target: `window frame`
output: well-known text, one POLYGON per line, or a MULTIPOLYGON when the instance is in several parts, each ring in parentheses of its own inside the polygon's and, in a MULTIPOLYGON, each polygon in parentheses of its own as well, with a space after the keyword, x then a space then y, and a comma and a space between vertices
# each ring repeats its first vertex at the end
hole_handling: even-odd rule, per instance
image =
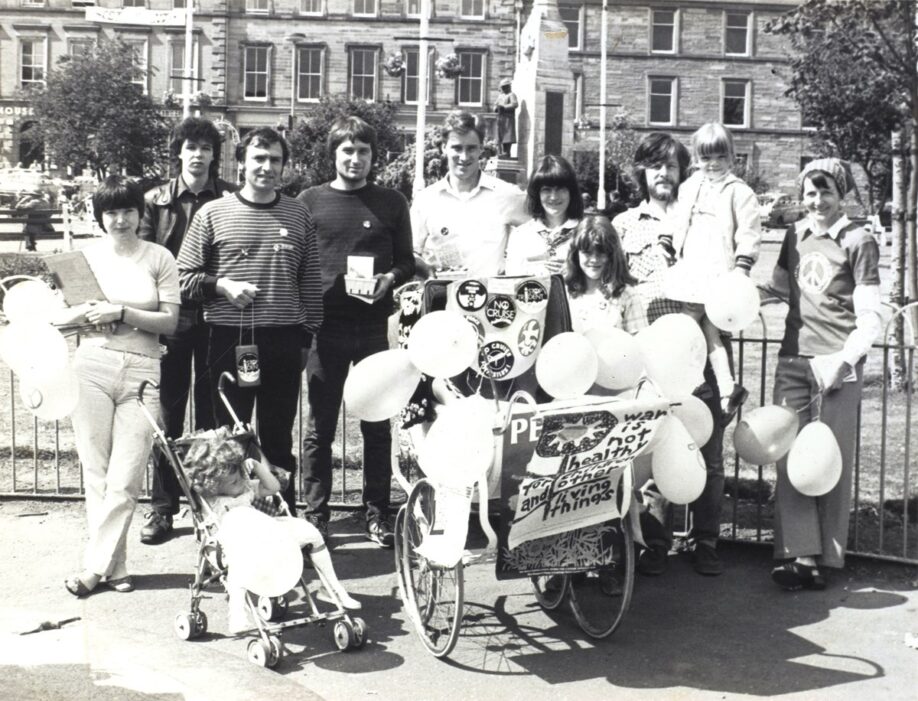
MULTIPOLYGON (((409 66, 408 56, 415 53, 418 57, 418 72, 413 79, 419 83, 420 47, 415 45, 402 47, 402 51, 405 57, 405 70, 402 76, 401 85, 401 100, 402 104, 416 106, 420 103, 418 99, 408 100, 408 83, 409 79, 408 64, 409 66)), ((428 107, 433 104, 435 68, 435 59, 436 53, 433 48, 428 48, 428 74, 426 102, 425 103, 428 107)), ((415 92, 419 92, 419 85, 415 92)))
MULTIPOLYGON (((48 71, 48 51, 49 43, 47 35, 39 34, 28 34, 19 37, 19 44, 17 52, 17 83, 20 88, 25 89, 35 85, 45 85, 48 71), (26 67, 23 60, 24 49, 27 44, 31 47, 36 45, 40 47, 37 53, 41 59, 41 78, 25 80, 23 71, 26 67)), ((29 69, 34 71, 37 66, 34 62, 35 54, 33 48, 32 53, 32 61, 29 65, 29 69)))
POLYGON ((142 58, 134 68, 142 73, 142 78, 138 80, 132 78, 132 83, 141 86, 143 94, 149 94, 150 75, 149 66, 149 60, 150 42, 148 36, 139 37, 135 34, 118 34, 117 39, 129 46, 140 47, 140 51, 135 51, 134 56, 142 58))
POLYGON ((74 57, 80 54, 74 52, 74 49, 78 46, 84 46, 88 45, 90 52, 94 50, 98 42, 97 37, 95 36, 84 36, 80 35, 76 36, 67 36, 67 56, 74 57))
POLYGON ((663 7, 659 8, 649 8, 650 15, 649 26, 650 35, 649 38, 649 51, 651 54, 674 55, 679 53, 680 44, 679 40, 681 21, 681 14, 678 8, 672 8, 663 7), (654 42, 655 30, 657 26, 672 26, 672 34, 671 47, 668 49, 658 49, 654 48, 654 42), (663 25, 655 22, 656 15, 663 12, 672 13, 673 17, 672 24, 663 25))
POLYGON ((752 118, 751 104, 752 100, 752 83, 751 79, 745 78, 721 78, 720 115, 720 121, 727 127, 733 129, 746 129, 751 128, 752 118), (727 88, 728 84, 741 84, 744 86, 743 107, 743 124, 728 123, 726 119, 725 111, 727 99, 739 99, 738 97, 727 97, 727 88))
POLYGON ((122 9, 136 9, 134 8, 147 9, 147 0, 122 0, 122 9))
POLYGON ((649 75, 647 78, 647 122, 648 126, 676 126, 678 122, 678 112, 679 80, 677 76, 663 75, 649 75), (660 93, 653 93, 653 85, 655 81, 658 82, 668 82, 670 89, 669 96, 669 117, 667 121, 654 121, 653 116, 653 96, 660 93))
MULTIPOLYGON (((297 45, 296 54, 297 58, 296 75, 296 85, 295 90, 296 98, 296 102, 300 104, 317 103, 325 94, 326 56, 326 46, 319 44, 309 44, 303 43, 297 45), (318 97, 302 97, 301 92, 302 78, 304 74, 302 70, 303 63, 302 51, 319 51, 318 97)), ((304 75, 311 76, 316 74, 310 73, 304 75)))
POLYGON ((573 9, 577 11, 577 30, 576 43, 572 45, 570 38, 570 29, 568 26, 568 20, 564 19, 563 15, 560 17, 562 22, 568 30, 569 38, 569 43, 568 47, 569 51, 584 51, 585 21, 585 3, 559 3, 559 15, 562 9, 573 9))
POLYGON ((298 0, 297 7, 297 14, 304 16, 317 17, 326 15, 326 7, 325 0, 314 0, 318 7, 318 9, 314 11, 304 9, 304 3, 311 0, 298 0))
MULTIPOLYGON (((167 41, 168 50, 167 60, 168 76, 168 89, 172 91, 176 98, 183 98, 184 94, 182 89, 176 90, 172 84, 175 80, 184 88, 184 77, 175 78, 176 69, 184 76, 184 56, 185 42, 184 37, 175 36, 167 41), (176 67, 174 63, 174 52, 176 47, 182 47, 182 66, 176 67)), ((194 36, 192 46, 192 94, 188 97, 193 97, 201 88, 201 58, 200 43, 197 36, 194 36)))
POLYGON ((458 16, 462 19, 469 19, 484 20, 487 16, 487 0, 459 0, 458 7, 458 16), (480 14, 466 14, 464 11, 464 6, 467 3, 472 5, 472 10, 477 2, 481 2, 481 10, 480 14))
MULTIPOLYGON (((376 45, 352 45, 347 47, 348 64, 347 67, 347 94, 350 99, 361 99, 371 102, 377 102, 380 86, 379 59, 381 48, 376 45), (355 54, 358 52, 372 52, 373 56, 371 60, 373 82, 372 97, 357 96, 354 91, 355 65, 355 54)), ((360 78, 366 78, 368 74, 361 74, 360 78)))
POLYGON ((271 0, 245 0, 245 14, 252 14, 265 15, 271 13, 271 0), (253 6, 257 4, 258 5, 264 4, 264 8, 253 6))
POLYGON ((357 17, 377 17, 379 14, 379 8, 380 0, 353 0, 352 11, 352 16, 357 17), (364 12, 358 12, 357 8, 358 2, 361 2, 365 5, 372 2, 372 11, 370 12, 362 11, 364 12))
POLYGON ((20 6, 24 8, 42 8, 47 6, 47 0, 20 0, 20 6))
POLYGON ((753 12, 741 10, 724 10, 724 39, 723 48, 725 56, 747 57, 752 56, 753 50, 753 12), (729 19, 731 15, 737 16, 741 15, 745 15, 746 20, 745 31, 745 46, 743 52, 733 52, 728 50, 728 40, 730 29, 738 30, 738 25, 729 25, 729 19))
POLYGON ((457 49, 456 53, 460 59, 460 63, 464 68, 463 55, 478 56, 481 60, 481 70, 478 78, 468 77, 461 74, 456 80, 455 99, 455 104, 460 107, 483 107, 486 102, 486 92, 488 77, 488 49, 466 48, 457 49), (478 80, 480 84, 480 89, 481 93, 479 101, 461 101, 463 81, 467 81, 478 80))
POLYGON ((258 102, 267 103, 269 99, 271 84, 271 46, 263 44, 245 44, 241 47, 243 51, 242 76, 242 99, 246 102, 258 102), (246 95, 248 78, 250 74, 254 76, 262 75, 262 72, 250 71, 248 69, 250 51, 264 51, 265 61, 265 69, 263 73, 265 77, 264 97, 246 95))

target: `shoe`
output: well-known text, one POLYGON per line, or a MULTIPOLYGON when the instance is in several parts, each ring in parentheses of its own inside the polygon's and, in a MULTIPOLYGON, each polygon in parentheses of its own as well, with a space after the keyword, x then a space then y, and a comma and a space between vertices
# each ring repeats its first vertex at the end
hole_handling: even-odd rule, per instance
POLYGON ((697 543, 692 552, 692 557, 695 571, 700 574, 707 576, 717 576, 723 574, 723 566, 714 546, 704 543, 697 543))
POLYGON ((75 576, 65 580, 65 587, 74 597, 81 598, 88 596, 93 590, 86 585, 78 576, 75 576))
POLYGON ((173 518, 171 514, 161 514, 152 510, 146 516, 146 522, 141 530, 140 539, 143 544, 158 544, 167 540, 173 529, 173 518))
POLYGON ((624 587, 621 578, 615 568, 604 567, 598 570, 598 577, 600 589, 603 594, 610 597, 621 596, 624 592, 624 587))
POLYGON ((135 589, 132 577, 130 574, 116 579, 108 579, 103 582, 109 588, 120 593, 127 593, 131 592, 135 589))
POLYGON ((720 423, 722 427, 728 426, 731 422, 740 408, 749 396, 748 390, 741 385, 735 384, 733 390, 729 396, 723 408, 723 412, 720 423))
POLYGON ((367 522, 366 537, 383 548, 392 548, 394 544, 394 534, 390 525, 384 518, 373 518, 367 522))
POLYGON ((790 562, 773 569, 771 575, 773 580, 786 591, 795 591, 803 589, 822 590, 826 589, 826 579, 819 571, 817 567, 808 566, 797 562, 790 562))
POLYGON ((639 573, 646 576, 657 576, 661 575, 666 571, 668 563, 668 550, 663 546, 650 546, 641 552, 637 562, 636 568, 639 573))

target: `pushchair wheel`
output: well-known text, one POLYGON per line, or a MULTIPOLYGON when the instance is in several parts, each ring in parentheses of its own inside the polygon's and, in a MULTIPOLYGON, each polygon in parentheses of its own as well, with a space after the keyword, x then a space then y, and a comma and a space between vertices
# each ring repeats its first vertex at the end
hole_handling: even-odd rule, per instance
POLYGON ((193 637, 197 637, 202 635, 207 632, 208 626, 208 620, 206 614, 200 610, 196 610, 194 618, 194 626, 195 628, 193 637))
MULTIPOLYGON (((174 622, 174 630, 178 638, 184 640, 190 640, 199 634, 195 619, 190 613, 183 612, 176 615, 174 622)), ((204 620, 204 630, 206 630, 206 617, 204 620)), ((202 616, 204 614, 199 612, 202 616)))
POLYGON ((270 646, 261 639, 253 639, 249 641, 247 648, 247 656, 249 661, 258 666, 267 667, 271 654, 270 646))
POLYGON ((274 668, 283 656, 284 652, 284 648, 282 640, 277 636, 271 635, 268 637, 270 649, 270 654, 266 665, 270 668, 274 668))
POLYGON ((357 617, 351 618, 353 638, 352 641, 354 649, 359 649, 363 647, 367 640, 367 625, 363 618, 357 617))
POLYGON ((341 651, 347 651, 353 644, 354 631, 352 627, 346 620, 340 620, 335 623, 333 631, 334 641, 337 648, 341 651))
POLYGON ((256 611, 261 619, 266 622, 281 620, 286 613, 288 607, 288 603, 285 597, 273 597, 259 596, 256 607, 256 611))

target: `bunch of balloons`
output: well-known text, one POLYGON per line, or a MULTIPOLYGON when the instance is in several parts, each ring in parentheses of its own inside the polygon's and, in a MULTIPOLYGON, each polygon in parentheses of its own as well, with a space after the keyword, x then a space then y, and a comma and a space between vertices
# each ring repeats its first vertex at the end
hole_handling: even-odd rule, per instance
POLYGON ((4 287, 3 311, 10 324, 0 329, 0 356, 19 378, 21 399, 29 410, 41 419, 58 421, 73 412, 78 400, 79 384, 69 361, 69 350, 65 338, 50 322, 54 314, 64 306, 62 301, 49 287, 39 280, 28 279, 8 288, 4 287))

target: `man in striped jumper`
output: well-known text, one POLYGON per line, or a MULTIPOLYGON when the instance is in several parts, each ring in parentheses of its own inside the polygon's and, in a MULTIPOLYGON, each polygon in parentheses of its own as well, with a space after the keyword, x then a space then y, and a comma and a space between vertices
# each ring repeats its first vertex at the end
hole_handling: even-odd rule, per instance
MULTIPOLYGON (((227 396, 241 420, 250 422, 254 405, 258 399, 258 437, 266 458, 292 475, 297 465, 292 449, 292 433, 301 387, 301 376, 314 334, 319 330, 323 316, 321 279, 315 229, 310 213, 299 201, 276 192, 290 151, 284 139, 272 128, 258 128, 248 133, 236 147, 236 158, 244 169, 244 186, 235 196, 221 198, 205 205, 196 215, 179 253, 178 262, 183 298, 201 301, 210 333, 208 363, 214 388, 221 372, 230 370, 244 386, 227 386, 227 396)), ((232 419, 214 392, 214 409, 218 424, 229 424, 232 419)), ((283 494, 293 513, 295 511, 293 478, 283 494)))

